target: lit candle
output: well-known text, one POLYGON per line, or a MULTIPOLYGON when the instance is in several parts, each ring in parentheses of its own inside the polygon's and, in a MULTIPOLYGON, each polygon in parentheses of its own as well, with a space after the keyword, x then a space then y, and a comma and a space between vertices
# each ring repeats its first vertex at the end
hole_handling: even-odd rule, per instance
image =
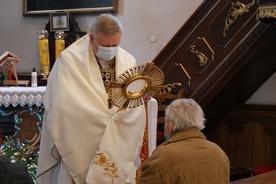
POLYGON ((47 66, 49 62, 49 58, 48 43, 48 39, 41 39, 43 40, 39 40, 39 50, 40 58, 41 66, 47 66))
POLYGON ((55 39, 56 37, 55 44, 55 56, 56 60, 58 58, 61 51, 64 50, 65 46, 64 36, 64 32, 62 31, 57 31, 55 34, 55 39))
POLYGON ((38 32, 39 36, 39 51, 40 61, 41 69, 43 77, 43 79, 47 79, 48 74, 49 76, 50 66, 49 55, 48 38, 48 34, 47 30, 42 30, 38 32))

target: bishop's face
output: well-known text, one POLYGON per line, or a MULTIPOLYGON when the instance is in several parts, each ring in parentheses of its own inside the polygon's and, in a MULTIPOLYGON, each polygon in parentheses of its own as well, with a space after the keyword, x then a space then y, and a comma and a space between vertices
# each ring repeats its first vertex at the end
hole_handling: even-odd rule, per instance
POLYGON ((123 33, 119 32, 112 35, 108 35, 101 33, 95 36, 95 35, 90 34, 90 42, 92 46, 94 53, 97 53, 99 50, 99 46, 104 47, 118 47, 120 43, 122 34, 123 33))

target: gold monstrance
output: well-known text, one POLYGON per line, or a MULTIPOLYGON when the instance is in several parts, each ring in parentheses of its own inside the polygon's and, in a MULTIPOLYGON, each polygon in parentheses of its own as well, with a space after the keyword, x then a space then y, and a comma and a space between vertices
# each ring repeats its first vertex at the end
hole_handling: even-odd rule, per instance
POLYGON ((134 108, 144 104, 153 96, 157 93, 162 90, 163 85, 164 81, 164 74, 162 70, 152 63, 147 63, 146 65, 136 66, 129 69, 120 74, 116 81, 110 83, 109 88, 109 96, 111 99, 113 104, 118 107, 123 109, 126 108, 134 108))

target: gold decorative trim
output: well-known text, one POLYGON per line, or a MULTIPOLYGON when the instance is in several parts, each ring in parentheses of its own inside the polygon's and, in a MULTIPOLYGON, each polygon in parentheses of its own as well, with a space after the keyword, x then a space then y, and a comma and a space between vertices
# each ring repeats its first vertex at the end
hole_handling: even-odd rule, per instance
POLYGON ((13 136, 15 140, 17 139, 22 143, 27 144, 31 147, 37 147, 41 137, 41 127, 42 121, 41 116, 37 111, 36 109, 32 108, 24 107, 17 111, 17 112, 14 116, 15 123, 14 128, 15 126, 16 131, 13 136))
POLYGON ((268 5, 266 6, 259 6, 258 10, 257 19, 258 21, 258 19, 267 18, 276 18, 276 5, 272 6, 268 6, 268 5))
POLYGON ((171 83, 164 85, 162 90, 160 94, 166 93, 170 93, 173 91, 171 90, 177 87, 175 86, 181 86, 183 85, 179 82, 174 82, 176 83, 171 83))
POLYGON ((119 178, 121 177, 117 174, 118 170, 117 166, 116 165, 112 159, 106 157, 106 155, 102 152, 98 150, 97 151, 95 157, 93 161, 93 163, 97 165, 102 168, 105 173, 102 174, 107 175, 111 178, 112 182, 112 184, 114 183, 114 179, 119 178))
POLYGON ((123 72, 115 81, 111 82, 108 88, 109 96, 113 104, 118 107, 122 109, 127 108, 134 108, 144 104, 153 96, 157 93, 162 90, 163 86, 164 78, 164 74, 162 70, 152 63, 147 63, 146 65, 136 66, 129 69, 123 72))
POLYGON ((191 84, 191 77, 190 76, 181 63, 175 63, 175 65, 180 66, 188 78, 189 79, 188 83, 190 87, 191 84))
POLYGON ((228 13, 227 19, 225 21, 225 26, 223 32, 223 36, 226 37, 226 33, 229 29, 231 25, 235 23, 238 17, 243 15, 244 13, 249 12, 249 9, 255 4, 255 0, 252 0, 252 2, 246 5, 237 1, 237 3, 235 3, 231 2, 232 6, 229 10, 228 13))
POLYGON ((194 48, 196 47, 195 45, 191 45, 190 48, 191 53, 195 54, 196 56, 199 60, 199 62, 201 66, 205 66, 209 60, 207 56, 206 56, 201 52, 200 52, 194 48))

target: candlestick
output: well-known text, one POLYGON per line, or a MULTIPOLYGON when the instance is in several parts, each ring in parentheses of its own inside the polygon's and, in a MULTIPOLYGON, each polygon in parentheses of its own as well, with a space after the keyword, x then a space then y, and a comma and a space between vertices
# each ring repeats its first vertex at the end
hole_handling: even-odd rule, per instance
POLYGON ((58 58, 61 51, 64 50, 65 46, 64 36, 65 38, 65 36, 63 31, 58 31, 56 32, 55 33, 55 39, 56 37, 55 44, 55 56, 56 60, 58 58))
POLYGON ((42 80, 47 80, 50 70, 49 50, 48 43, 48 34, 47 30, 41 30, 38 32, 39 42, 39 52, 40 58, 41 72, 43 77, 42 80))

